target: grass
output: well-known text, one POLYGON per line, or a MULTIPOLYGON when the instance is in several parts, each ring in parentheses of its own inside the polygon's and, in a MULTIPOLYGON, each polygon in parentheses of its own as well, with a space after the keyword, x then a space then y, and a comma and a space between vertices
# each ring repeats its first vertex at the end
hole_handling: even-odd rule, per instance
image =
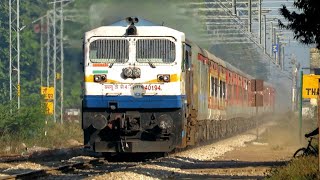
POLYGON ((272 169, 269 175, 266 179, 273 180, 295 179, 300 180, 307 180, 320 179, 320 172, 318 172, 318 157, 312 156, 308 156, 306 157, 302 157, 294 159, 286 166, 281 167, 274 169, 272 169))
POLYGON ((38 143, 42 146, 50 148, 60 148, 74 146, 72 145, 76 144, 71 142, 77 142, 82 144, 83 135, 82 134, 81 124, 77 123, 66 123, 62 124, 56 123, 48 123, 46 127, 45 126, 45 131, 39 140, 34 141, 30 141, 34 144, 38 143), (46 134, 45 136, 45 132, 47 132, 46 134))
POLYGON ((77 123, 65 123, 63 124, 51 122, 45 125, 44 130, 42 128, 40 133, 32 137, 22 134, 8 135, 4 135, 0 137, 0 155, 19 154, 26 152, 26 148, 30 149, 45 149, 64 148, 76 146, 81 145, 83 141, 83 137, 82 133, 81 124, 77 123))

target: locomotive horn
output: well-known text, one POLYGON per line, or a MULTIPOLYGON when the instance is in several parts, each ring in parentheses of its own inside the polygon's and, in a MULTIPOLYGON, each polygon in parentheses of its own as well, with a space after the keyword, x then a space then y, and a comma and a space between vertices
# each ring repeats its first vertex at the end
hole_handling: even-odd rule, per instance
POLYGON ((133 23, 133 19, 131 17, 127 17, 126 20, 128 23, 128 24, 132 24, 133 23))
POLYGON ((133 23, 138 23, 139 21, 140 20, 136 17, 133 18, 133 23))
POLYGON ((134 23, 138 23, 139 21, 140 20, 136 17, 127 17, 126 20, 128 24, 134 25, 134 23))

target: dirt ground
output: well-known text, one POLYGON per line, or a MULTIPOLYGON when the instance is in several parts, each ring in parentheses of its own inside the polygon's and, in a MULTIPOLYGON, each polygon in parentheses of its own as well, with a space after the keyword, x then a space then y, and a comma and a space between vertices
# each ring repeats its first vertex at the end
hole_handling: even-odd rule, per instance
POLYGON ((313 128, 311 124, 306 122, 303 127, 301 133, 302 138, 299 138, 298 120, 295 118, 291 120, 285 118, 275 120, 276 124, 268 128, 264 133, 260 135, 256 141, 248 143, 247 146, 237 148, 234 150, 226 153, 218 159, 223 160, 248 161, 286 161, 291 159, 294 153, 297 149, 301 147, 306 146, 308 140, 304 138, 304 134, 313 128))

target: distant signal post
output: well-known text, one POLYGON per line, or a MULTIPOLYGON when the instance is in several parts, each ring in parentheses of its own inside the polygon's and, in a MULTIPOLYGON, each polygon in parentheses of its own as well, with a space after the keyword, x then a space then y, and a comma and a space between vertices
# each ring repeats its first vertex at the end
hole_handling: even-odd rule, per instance
POLYGON ((41 94, 44 95, 45 102, 46 106, 46 114, 49 115, 53 115, 54 111, 54 102, 53 104, 54 96, 54 87, 46 87, 42 86, 41 89, 41 94))

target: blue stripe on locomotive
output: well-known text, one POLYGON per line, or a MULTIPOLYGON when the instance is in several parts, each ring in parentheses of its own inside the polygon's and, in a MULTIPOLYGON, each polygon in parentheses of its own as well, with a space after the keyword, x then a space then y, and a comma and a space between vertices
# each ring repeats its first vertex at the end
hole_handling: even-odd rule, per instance
POLYGON ((117 103, 117 108, 124 108, 129 109, 142 108, 146 109, 161 108, 182 108, 184 99, 185 99, 185 95, 180 95, 152 96, 144 96, 140 98, 136 98, 132 96, 112 96, 92 95, 86 95, 83 99, 83 106, 86 108, 110 108, 110 103, 117 103))

